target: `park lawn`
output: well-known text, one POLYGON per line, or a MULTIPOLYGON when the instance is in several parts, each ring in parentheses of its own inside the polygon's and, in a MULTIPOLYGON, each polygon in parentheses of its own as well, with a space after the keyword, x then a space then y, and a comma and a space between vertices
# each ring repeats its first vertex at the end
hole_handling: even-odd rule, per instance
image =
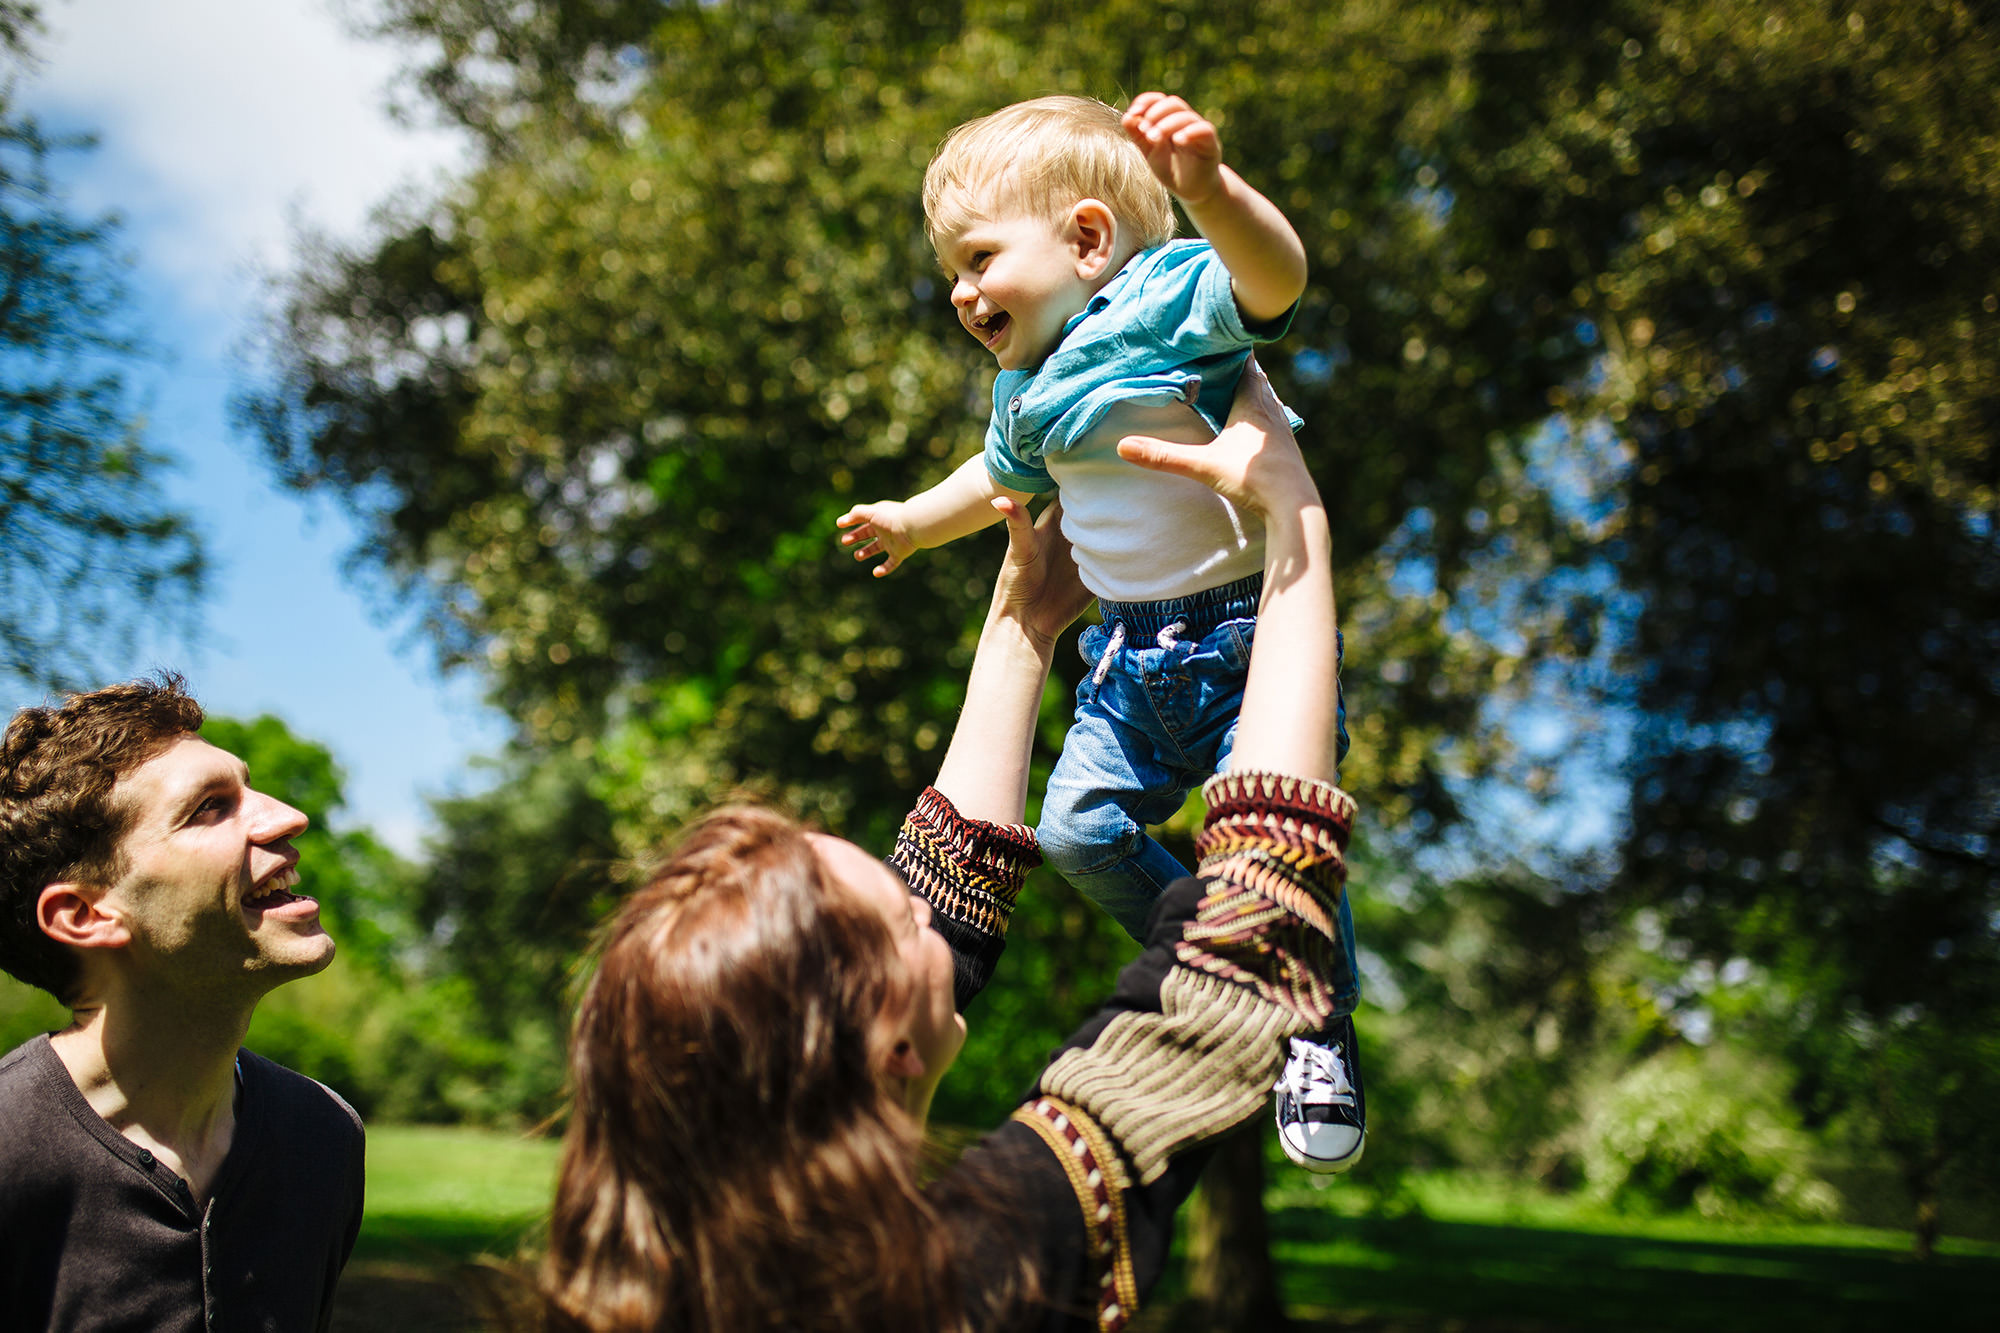
MULTIPOLYGON (((1362 1192, 1336 1183, 1317 1191, 1290 1174, 1279 1178, 1270 1196, 1274 1246, 1288 1304, 1299 1321, 1324 1328, 1359 1327, 1487 1333, 1574 1330, 1688 1330, 1706 1333, 1811 1328, 1817 1333, 1900 1327, 1927 1330, 1990 1328, 2000 1296, 2000 1244, 1949 1238, 1928 1267, 1910 1261, 1905 1233, 1843 1226, 1723 1223, 1688 1217, 1644 1218, 1608 1213, 1587 1203, 1460 1177, 1420 1177, 1410 1190, 1420 1210, 1399 1218, 1366 1215, 1362 1192)), ((368 1199, 363 1231, 340 1301, 354 1316, 335 1326, 381 1332, 472 1327, 438 1312, 418 1314, 427 1298, 442 1301, 453 1275, 479 1256, 511 1257, 537 1237, 551 1195, 559 1144, 493 1130, 374 1125, 368 1132, 368 1199)))
POLYGON ((1691 1330, 1700 1333, 1758 1333, 1774 1330, 1990 1329, 2000 1297, 2000 1244, 1947 1237, 1929 1266, 1910 1259, 1908 1233, 1850 1226, 1714 1221, 1693 1216, 1639 1217, 1609 1212, 1578 1197, 1554 1197, 1508 1185, 1455 1176, 1431 1176, 1412 1183, 1417 1210, 1398 1218, 1363 1214, 1359 1193, 1281 1182, 1270 1197, 1275 1252, 1288 1306, 1299 1319, 1343 1323, 1372 1318, 1394 1326, 1541 1329, 1691 1330))
POLYGON ((481 1256, 511 1257, 543 1224, 551 1200, 560 1142, 501 1131, 460 1127, 372 1125, 367 1129, 367 1193, 363 1227, 355 1252, 356 1261, 380 1261, 431 1269, 449 1269, 481 1256))

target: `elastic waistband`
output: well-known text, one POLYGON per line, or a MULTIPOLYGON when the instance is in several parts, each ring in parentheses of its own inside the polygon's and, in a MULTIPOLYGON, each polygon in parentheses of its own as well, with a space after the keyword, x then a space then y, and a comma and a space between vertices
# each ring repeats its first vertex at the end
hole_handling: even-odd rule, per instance
POLYGON ((1168 626, 1182 621, 1181 638, 1199 637, 1225 621, 1255 617, 1260 602, 1263 576, 1260 572, 1234 582, 1178 598, 1147 602, 1123 603, 1100 600, 1099 607, 1103 624, 1125 623, 1128 636, 1154 638, 1168 626))

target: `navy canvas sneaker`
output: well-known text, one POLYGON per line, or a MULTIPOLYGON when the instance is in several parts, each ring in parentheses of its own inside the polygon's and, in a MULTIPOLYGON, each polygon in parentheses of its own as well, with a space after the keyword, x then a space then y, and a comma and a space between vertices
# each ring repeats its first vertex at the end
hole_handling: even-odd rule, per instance
POLYGON ((1365 1143, 1365 1109, 1351 1017, 1343 1016, 1312 1037, 1291 1037, 1287 1063, 1276 1085, 1275 1115, 1281 1144, 1290 1159, 1312 1173, 1343 1173, 1360 1160, 1365 1143))

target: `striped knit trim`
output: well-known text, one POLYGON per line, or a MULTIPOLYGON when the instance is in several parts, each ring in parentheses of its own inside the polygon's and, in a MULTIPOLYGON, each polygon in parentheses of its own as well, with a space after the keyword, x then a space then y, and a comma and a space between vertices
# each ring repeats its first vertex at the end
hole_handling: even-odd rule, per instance
POLYGON ((1141 1185, 1158 1179, 1173 1154, 1224 1132, 1262 1110, 1282 1063, 1284 1038, 1310 1029, 1294 1007, 1271 1004, 1259 988, 1178 965, 1170 969, 1160 988, 1161 1012, 1130 1011, 1114 1018, 1088 1047, 1066 1050, 1045 1072, 1040 1083, 1044 1094, 1083 1109, 1121 1145, 1141 1185))
POLYGON ((1329 784, 1265 773, 1234 773, 1213 778, 1203 789, 1211 810, 1197 843, 1207 892, 1176 946, 1176 959, 1186 967, 1244 986, 1298 1016, 1310 1028, 1319 1028, 1331 1015, 1336 1000, 1328 978, 1338 974, 1335 953, 1343 948, 1338 927, 1339 902, 1346 881, 1345 851, 1355 812, 1353 799, 1329 784))
POLYGON ((1090 1267, 1096 1284, 1097 1324, 1100 1333, 1119 1333, 1137 1311, 1139 1298, 1123 1195, 1129 1184, 1110 1138, 1086 1114, 1056 1098, 1043 1096, 1017 1109, 1012 1118, 1029 1126, 1049 1145, 1073 1187, 1090 1242, 1090 1267))
POLYGON ((1042 862, 1031 829, 1021 824, 999 824, 962 817, 947 797, 932 787, 924 790, 904 824, 890 860, 939 914, 995 938, 1004 938, 1018 892, 1029 871, 1042 862))
POLYGON ((1207 806, 1209 824, 1238 815, 1277 815, 1283 820, 1323 826, 1345 847, 1354 828, 1354 798, 1331 784, 1277 773, 1220 773, 1202 785, 1202 803, 1207 806))

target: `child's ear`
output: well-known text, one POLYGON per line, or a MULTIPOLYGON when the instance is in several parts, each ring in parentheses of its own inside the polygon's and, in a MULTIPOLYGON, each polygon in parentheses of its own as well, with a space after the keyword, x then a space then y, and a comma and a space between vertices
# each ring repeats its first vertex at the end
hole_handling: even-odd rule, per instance
POLYGON ((1085 198, 1074 205, 1068 217, 1067 239, 1073 253, 1078 276, 1085 281, 1093 281, 1102 276, 1111 265, 1116 252, 1117 240, 1117 222, 1109 207, 1095 198, 1085 198))

